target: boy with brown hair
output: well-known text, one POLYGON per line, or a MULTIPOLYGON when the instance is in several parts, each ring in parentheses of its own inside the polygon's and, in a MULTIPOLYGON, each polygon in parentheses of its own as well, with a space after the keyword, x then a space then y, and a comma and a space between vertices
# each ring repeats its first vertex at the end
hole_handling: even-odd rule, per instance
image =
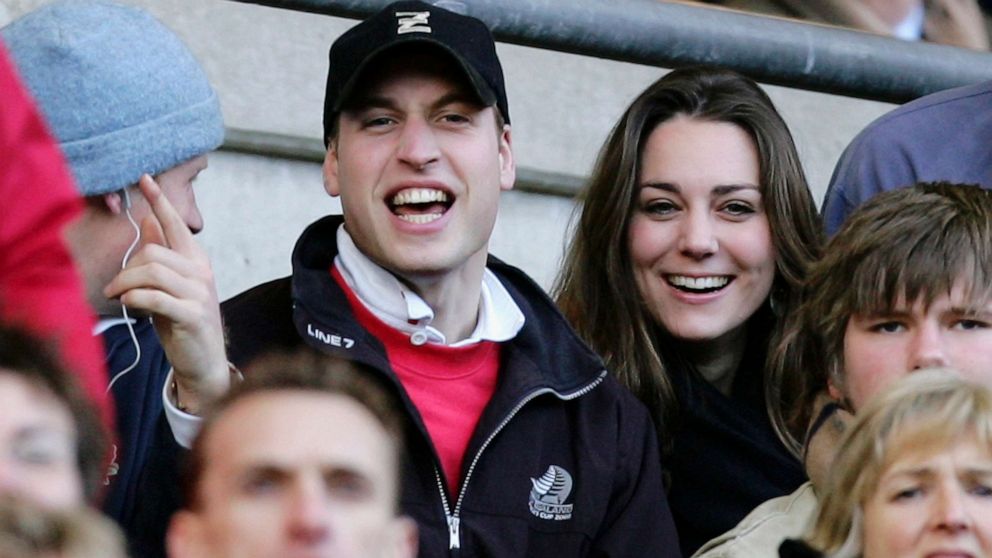
POLYGON ((695 557, 775 557, 782 539, 802 536, 817 507, 817 487, 821 485, 848 420, 869 398, 890 386, 895 380, 920 369, 936 367, 954 368, 965 378, 992 386, 992 193, 973 185, 922 183, 912 187, 881 193, 856 210, 831 240, 819 261, 812 267, 803 291, 803 302, 794 314, 788 317, 785 336, 771 358, 780 391, 773 420, 785 442, 803 458, 810 481, 789 495, 764 502, 730 531, 705 544, 695 557))

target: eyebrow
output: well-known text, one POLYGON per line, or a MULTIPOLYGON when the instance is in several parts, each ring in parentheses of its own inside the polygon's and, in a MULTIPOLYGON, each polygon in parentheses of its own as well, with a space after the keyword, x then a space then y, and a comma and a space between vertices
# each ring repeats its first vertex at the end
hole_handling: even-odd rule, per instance
POLYGON ((291 467, 277 463, 267 462, 247 462, 238 464, 240 469, 239 474, 246 476, 261 474, 269 476, 288 477, 291 473, 291 467))
POLYGON ((885 480, 894 480, 902 477, 919 478, 931 478, 936 474, 933 468, 928 466, 917 466, 906 468, 893 470, 884 475, 885 480))
POLYGON ((876 310, 870 309, 862 312, 858 312, 851 314, 850 319, 856 320, 867 321, 882 319, 906 319, 912 316, 912 312, 907 310, 899 310, 882 308, 876 310))
MULTIPOLYGON (((725 184, 712 187, 712 193, 715 197, 719 197, 743 190, 760 190, 757 185, 749 184, 725 184)), ((640 185, 641 188, 653 188, 677 194, 681 194, 682 190, 677 184, 666 182, 645 182, 640 185)))
MULTIPOLYGON (((868 320, 882 318, 907 318, 912 316, 914 312, 912 310, 896 309, 883 309, 875 311, 871 310, 852 314, 851 319, 857 319, 868 320)), ((941 314, 943 315, 981 317, 992 317, 992 309, 985 306, 953 306, 941 314)))
MULTIPOLYGON (((920 466, 894 470, 884 475, 883 482, 906 477, 917 479, 927 479, 935 477, 937 474, 933 468, 928 466, 920 466)), ((973 466, 958 470, 956 468, 956 475, 968 478, 982 478, 992 476, 992 467, 980 466, 973 466)))
MULTIPOLYGON (((342 111, 356 113, 374 109, 400 110, 399 105, 394 98, 381 95, 371 95, 366 97, 352 108, 342 111)), ((463 91, 452 91, 442 96, 430 104, 430 110, 435 110, 453 104, 462 103, 476 107, 481 110, 487 108, 470 94, 463 91)))
POLYGON ((52 422, 47 421, 42 423, 27 425, 19 428, 14 432, 14 436, 17 440, 32 438, 40 436, 64 436, 62 435, 72 436, 73 432, 64 430, 52 422))
POLYGON ((347 106, 342 109, 342 113, 356 113, 378 108, 387 109, 396 109, 397 105, 392 98, 383 96, 371 95, 363 98, 361 103, 357 103, 347 106))
MULTIPOLYGON (((270 460, 247 461, 239 465, 242 474, 253 474, 261 473, 283 477, 291 477, 297 474, 301 469, 296 463, 283 463, 270 460)), ((335 462, 322 462, 318 468, 322 475, 349 476, 366 479, 368 478, 363 467, 359 464, 335 462)))
POLYGON ((992 310, 987 305, 981 306, 975 305, 977 306, 954 306, 949 309, 949 312, 953 314, 969 316, 985 316, 992 315, 992 310))
POLYGON ((452 104, 466 104, 483 109, 487 107, 472 95, 463 91, 452 91, 452 92, 445 94, 432 104, 432 108, 440 108, 452 104))

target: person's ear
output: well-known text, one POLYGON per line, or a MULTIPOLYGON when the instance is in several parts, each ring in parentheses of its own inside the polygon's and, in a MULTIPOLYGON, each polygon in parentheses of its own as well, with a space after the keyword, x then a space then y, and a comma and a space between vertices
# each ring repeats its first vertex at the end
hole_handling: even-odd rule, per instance
POLYGON ((338 169, 337 144, 336 140, 331 140, 328 147, 322 167, 323 180, 325 190, 330 196, 335 197, 340 196, 340 189, 338 179, 338 169))
POLYGON ((122 214, 128 205, 125 201, 122 191, 117 191, 104 194, 100 196, 103 202, 103 204, 112 214, 117 215, 122 214))
POLYGON ((513 155, 512 146, 511 128, 509 124, 505 124, 502 131, 499 136, 499 151, 500 185, 502 190, 509 190, 513 188, 515 181, 515 163, 513 155))
POLYGON ((842 374, 834 372, 830 374, 827 381, 827 391, 830 397, 839 404, 841 408, 853 413, 854 409, 851 401, 845 389, 842 374))
POLYGON ((828 392, 831 398, 839 402, 843 400, 843 394, 840 389, 834 382, 833 377, 828 380, 828 392))

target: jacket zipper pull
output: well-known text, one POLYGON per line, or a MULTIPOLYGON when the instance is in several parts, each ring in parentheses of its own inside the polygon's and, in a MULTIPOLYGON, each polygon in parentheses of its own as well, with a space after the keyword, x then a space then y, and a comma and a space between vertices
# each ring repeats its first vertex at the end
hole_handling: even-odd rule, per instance
POLYGON ((460 519, 459 517, 447 515, 447 521, 449 529, 449 549, 456 549, 460 548, 460 542, 459 529, 460 519))

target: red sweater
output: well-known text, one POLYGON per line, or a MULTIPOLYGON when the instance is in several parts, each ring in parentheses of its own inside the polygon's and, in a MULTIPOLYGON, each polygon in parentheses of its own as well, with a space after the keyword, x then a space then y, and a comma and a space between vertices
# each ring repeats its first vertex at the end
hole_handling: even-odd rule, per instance
POLYGON ((96 317, 85 301, 81 280, 62 237, 63 228, 82 212, 82 204, 60 151, 52 139, 20 81, 6 51, 0 42, 0 320, 20 326, 56 343, 63 359, 77 374, 84 390, 91 395, 108 427, 113 423, 112 406, 105 392, 108 381, 100 339, 91 334, 96 317))
POLYGON ((432 344, 414 345, 408 334, 390 327, 369 311, 348 286, 336 268, 332 268, 332 276, 345 292, 359 324, 377 338, 385 347, 391 366, 422 417, 436 451, 440 459, 450 496, 455 499, 462 480, 463 462, 468 444, 484 409, 495 391, 499 364, 499 343, 485 341, 461 347, 432 344))

